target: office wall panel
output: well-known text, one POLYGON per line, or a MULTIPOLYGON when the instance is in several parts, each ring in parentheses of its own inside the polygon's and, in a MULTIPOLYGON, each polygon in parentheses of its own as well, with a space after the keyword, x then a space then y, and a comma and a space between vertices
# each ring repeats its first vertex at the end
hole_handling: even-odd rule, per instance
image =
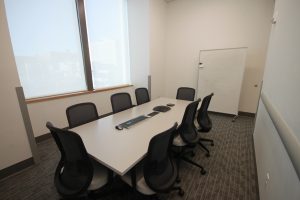
POLYGON ((1 46, 0 51, 0 90, 1 94, 0 111, 0 170, 15 164, 32 157, 32 155, 29 144, 22 118, 21 112, 19 106, 16 92, 14 88, 20 86, 20 83, 15 62, 13 55, 11 43, 8 28, 5 12, 3 0, 0 0, 0 42, 1 46))
POLYGON ((255 127, 254 140, 256 149, 257 165, 259 177, 259 184, 261 199, 271 200, 282 199, 300 200, 300 176, 300 159, 299 161, 300 154, 299 150, 300 146, 300 128, 299 121, 300 109, 299 105, 300 99, 299 89, 300 81, 299 77, 300 71, 299 63, 300 59, 299 55, 300 49, 300 40, 299 36, 300 32, 299 21, 300 15, 299 11, 300 1, 294 0, 276 0, 274 12, 274 23, 272 28, 264 77, 264 82, 262 90, 262 99, 265 105, 266 110, 261 102, 255 127), (271 174, 268 182, 267 173, 271 174))
POLYGON ((273 123, 269 114, 265 107, 264 103, 261 101, 259 105, 258 115, 256 121, 254 138, 255 144, 256 159, 259 187, 260 199, 265 200, 281 200, 283 199, 296 200, 300 199, 300 181, 298 177, 295 169, 291 161, 288 153, 275 127, 275 124, 273 123))
POLYGON ((165 96, 165 57, 166 33, 166 13, 167 5, 165 1, 161 0, 149 0, 150 6, 150 73, 152 81, 152 98, 156 98, 161 96, 165 96))

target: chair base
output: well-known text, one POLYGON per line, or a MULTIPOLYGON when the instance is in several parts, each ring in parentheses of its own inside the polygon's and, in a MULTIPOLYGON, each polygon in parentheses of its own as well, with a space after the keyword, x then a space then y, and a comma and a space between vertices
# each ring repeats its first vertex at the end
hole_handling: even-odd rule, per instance
MULTIPOLYGON (((159 196, 157 195, 159 194, 147 195, 143 194, 137 191, 134 191, 133 195, 131 199, 134 200, 141 200, 139 199, 148 200, 160 200, 159 196)), ((179 186, 175 186, 173 187, 168 191, 170 192, 175 190, 178 191, 178 195, 182 197, 185 193, 183 189, 179 186)))
POLYGON ((211 146, 214 146, 214 141, 211 139, 204 138, 200 138, 199 140, 205 142, 209 142, 211 146))
POLYGON ((206 174, 206 170, 203 168, 204 167, 195 162, 186 157, 181 157, 182 160, 195 166, 201 169, 201 173, 202 175, 206 174))
MULTIPOLYGON (((172 188, 171 187, 171 191, 176 190, 178 191, 178 195, 182 197, 182 195, 183 197, 185 193, 184 191, 181 187, 177 186, 176 186, 172 188)), ((144 199, 147 200, 145 199, 154 200, 161 200, 158 196, 157 194, 149 196, 144 196, 146 197, 142 199, 144 199)))
POLYGON ((172 190, 178 190, 178 194, 181 196, 184 196, 185 192, 184 191, 181 187, 173 187, 172 190))
POLYGON ((180 160, 182 160, 195 166, 199 168, 200 168, 201 172, 202 175, 206 174, 206 169, 205 171, 204 167, 197 163, 191 160, 187 157, 185 156, 189 154, 194 155, 193 149, 186 150, 186 148, 190 148, 188 147, 179 147, 180 151, 180 152, 177 153, 174 151, 177 162, 178 173, 177 176, 176 181, 178 184, 181 180, 180 179, 180 173, 179 175, 180 169, 180 160))
POLYGON ((173 190, 178 191, 178 195, 183 196, 185 193, 183 189, 179 186, 174 186, 169 190, 171 191, 175 191, 173 190))
POLYGON ((210 153, 206 146, 204 144, 203 145, 199 139, 198 144, 199 145, 206 151, 206 155, 205 153, 206 157, 210 157, 210 153))

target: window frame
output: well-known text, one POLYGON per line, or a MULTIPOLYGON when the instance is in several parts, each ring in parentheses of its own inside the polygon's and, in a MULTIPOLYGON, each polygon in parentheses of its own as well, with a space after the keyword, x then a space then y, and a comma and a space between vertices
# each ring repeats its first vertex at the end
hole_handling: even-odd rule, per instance
POLYGON ((88 91, 92 91, 94 90, 92 72, 91 63, 90 54, 88 37, 87 26, 85 10, 85 4, 84 0, 75 0, 76 2, 77 13, 79 29, 81 41, 82 51, 83 56, 85 73, 87 88, 88 91))
POLYGON ((71 97, 76 96, 84 95, 97 93, 110 91, 120 89, 128 88, 134 86, 131 84, 126 84, 122 85, 116 86, 102 88, 100 89, 86 90, 74 92, 69 93, 65 93, 54 95, 45 96, 41 97, 31 98, 25 99, 26 103, 29 104, 41 102, 47 101, 60 99, 67 98, 71 97))
MULTIPOLYGON (((102 91, 102 90, 106 91, 106 87, 104 88, 95 88, 93 84, 92 66, 91 61, 90 51, 89 44, 88 34, 86 17, 85 0, 74 0, 76 1, 78 20, 79 28, 81 40, 82 49, 84 64, 85 74, 87 87, 87 91, 102 91)), ((115 88, 118 89, 120 88, 132 86, 129 81, 129 83, 121 85, 107 87, 111 89, 115 88)), ((130 50, 128 49, 127 53, 129 57, 128 59, 130 60, 130 50)), ((125 25, 126 25, 128 30, 128 18, 125 25)), ((127 45, 129 48, 129 40, 127 45)), ((127 34, 128 39, 129 39, 129 34, 127 34)), ((128 1, 126 0, 122 0, 126 2, 128 1)))

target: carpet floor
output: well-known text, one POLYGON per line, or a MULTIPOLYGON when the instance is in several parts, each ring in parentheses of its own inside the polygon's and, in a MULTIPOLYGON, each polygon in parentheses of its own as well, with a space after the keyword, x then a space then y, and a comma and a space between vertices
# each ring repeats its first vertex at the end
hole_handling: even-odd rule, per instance
MULTIPOLYGON (((204 166, 207 172, 205 175, 201 175, 199 168, 189 164, 182 162, 180 169, 181 171, 181 187, 185 190, 185 194, 182 198, 175 191, 168 194, 160 194, 159 198, 163 200, 246 200, 255 200, 259 199, 258 192, 258 187, 254 153, 253 140, 254 119, 252 117, 240 116, 235 123, 231 122, 232 117, 213 113, 210 114, 213 124, 212 130, 208 133, 203 133, 203 137, 214 139, 215 146, 206 145, 210 151, 211 157, 206 157, 204 151, 199 147, 196 148, 195 155, 192 159, 204 166)), ((0 200, 52 200, 60 198, 56 191, 53 181, 54 174, 60 155, 56 145, 52 139, 48 139, 38 144, 38 148, 42 162, 4 179, 0 180, 0 200)), ((129 187, 119 181, 118 188, 121 189, 98 199, 111 200, 119 200, 132 199, 132 193, 129 187)), ((139 199, 146 199, 145 196, 139 195, 139 199)))

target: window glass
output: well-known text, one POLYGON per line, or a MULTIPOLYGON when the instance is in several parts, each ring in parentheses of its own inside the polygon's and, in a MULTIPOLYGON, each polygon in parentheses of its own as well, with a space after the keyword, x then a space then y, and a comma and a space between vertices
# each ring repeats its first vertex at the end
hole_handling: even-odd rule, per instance
POLYGON ((73 0, 28 0, 24 1, 16 0, 6 0, 5 4, 12 43, 20 80, 23 87, 26 98, 38 97, 72 92, 86 90, 86 85, 80 37, 76 7, 76 2, 73 0))
POLYGON ((127 15, 127 0, 86 0, 85 3, 86 15, 91 61, 94 88, 100 88, 110 86, 114 86, 129 83, 129 61, 127 15))

